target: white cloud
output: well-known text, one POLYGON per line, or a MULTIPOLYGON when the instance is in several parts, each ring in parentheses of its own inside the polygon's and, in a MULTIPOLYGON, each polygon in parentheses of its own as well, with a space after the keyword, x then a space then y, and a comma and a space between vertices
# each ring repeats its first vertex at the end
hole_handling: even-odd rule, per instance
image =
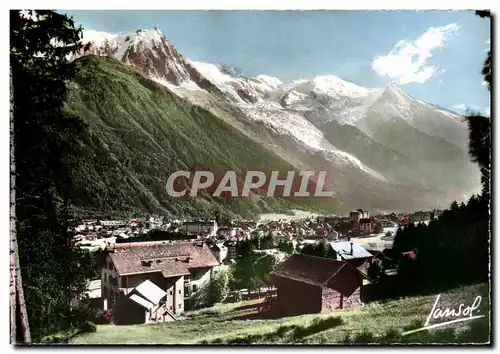
POLYGON ((82 41, 85 42, 93 42, 97 45, 98 45, 104 42, 104 40, 108 39, 109 40, 117 36, 117 34, 108 33, 103 31, 89 30, 83 30, 83 36, 82 41))
POLYGON ((423 83, 440 72, 435 66, 426 65, 426 63, 432 56, 431 52, 437 48, 443 47, 447 41, 453 37, 457 32, 459 28, 458 24, 453 23, 446 26, 440 27, 431 27, 417 39, 413 41, 407 40, 400 40, 387 55, 376 57, 372 63, 372 68, 379 76, 386 76, 401 85, 412 83, 423 83))
POLYGON ((490 116, 490 106, 488 106, 488 107, 484 109, 484 114, 488 116, 490 116))
POLYGON ((483 86, 487 87, 488 85, 489 84, 485 81, 482 81, 481 86, 483 86))
POLYGON ((458 105, 454 105, 453 108, 464 111, 467 110, 468 107, 464 104, 456 104, 458 105))

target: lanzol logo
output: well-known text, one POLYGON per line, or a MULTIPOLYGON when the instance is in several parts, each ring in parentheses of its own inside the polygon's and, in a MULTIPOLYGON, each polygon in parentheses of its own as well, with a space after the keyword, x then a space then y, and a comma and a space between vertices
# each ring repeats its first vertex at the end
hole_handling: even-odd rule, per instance
POLYGON ((401 334, 404 336, 425 330, 477 319, 486 317, 483 315, 479 314, 479 309, 482 299, 479 295, 475 297, 473 303, 468 305, 460 301, 453 301, 449 299, 442 304, 440 304, 441 294, 438 294, 431 310, 423 327, 404 332, 401 334))
POLYGON ((254 194, 258 194, 270 197, 333 197, 334 193, 326 171, 314 171, 310 170, 296 171, 259 171, 255 170, 246 172, 228 171, 222 174, 206 170, 191 171, 176 171, 169 176, 166 183, 167 194, 175 198, 209 195, 215 197, 248 197, 254 194))

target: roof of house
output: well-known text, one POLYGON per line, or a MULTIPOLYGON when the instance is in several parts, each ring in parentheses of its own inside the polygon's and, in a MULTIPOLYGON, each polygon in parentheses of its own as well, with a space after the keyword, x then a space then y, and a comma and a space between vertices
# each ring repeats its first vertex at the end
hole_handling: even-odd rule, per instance
POLYGON ((218 266, 219 264, 211 251, 206 245, 189 242, 184 242, 170 243, 163 241, 158 242, 141 242, 118 244, 115 245, 114 251, 108 254, 115 267, 119 275, 135 274, 157 272, 162 272, 164 277, 171 277, 191 274, 188 269, 218 266))
POLYGON ((334 251, 338 253, 343 260, 351 259, 364 258, 368 258, 372 256, 366 249, 359 245, 352 243, 353 252, 351 255, 351 242, 347 241, 343 241, 339 242, 329 242, 334 251))
POLYGON ((149 280, 145 280, 145 281, 138 285, 134 290, 136 291, 146 299, 155 305, 158 304, 161 299, 165 296, 166 296, 166 292, 150 281, 149 280))
POLYGON ((343 261, 339 261, 331 259, 300 254, 294 254, 276 268, 270 275, 273 277, 279 277, 293 280, 317 286, 327 287, 337 291, 348 298, 359 286, 358 280, 361 275, 356 268, 343 261))
POLYGON ((147 309, 151 309, 154 305, 150 302, 140 296, 136 294, 132 294, 129 298, 133 301, 147 309))

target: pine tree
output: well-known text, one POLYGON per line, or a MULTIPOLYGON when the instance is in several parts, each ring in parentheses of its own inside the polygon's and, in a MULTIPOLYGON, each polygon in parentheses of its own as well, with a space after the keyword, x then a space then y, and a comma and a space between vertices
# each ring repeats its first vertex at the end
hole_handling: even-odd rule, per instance
POLYGON ((67 195, 71 185, 71 170, 73 162, 66 157, 74 138, 85 128, 79 119, 67 116, 62 109, 66 93, 66 83, 75 76, 75 66, 65 58, 80 48, 81 29, 75 27, 72 19, 52 11, 14 11, 10 11, 10 61, 12 70, 14 135, 16 175, 16 224, 19 252, 28 315, 35 342, 42 336, 72 326, 70 303, 73 296, 82 292, 85 282, 79 262, 80 254, 72 250, 68 230, 72 223, 67 195))
MULTIPOLYGON (((490 187, 491 135, 491 118, 473 114, 467 117, 469 128, 469 153, 473 161, 479 164, 481 175, 481 180, 483 188, 482 195, 489 203, 491 185, 490 187)), ((491 51, 488 51, 487 57, 483 65, 482 73, 488 85, 488 90, 491 91, 492 70, 491 51)), ((476 14, 481 17, 489 19, 491 15, 489 11, 476 11, 476 14)))

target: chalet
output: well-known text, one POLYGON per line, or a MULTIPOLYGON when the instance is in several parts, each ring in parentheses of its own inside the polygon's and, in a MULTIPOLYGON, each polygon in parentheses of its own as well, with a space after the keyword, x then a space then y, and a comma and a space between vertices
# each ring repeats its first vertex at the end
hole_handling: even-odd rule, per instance
MULTIPOLYGON (((155 241, 157 242, 143 242, 116 244, 109 252, 101 272, 101 284, 102 298, 107 299, 110 307, 117 312, 130 306, 122 307, 122 301, 132 301, 129 296, 139 285, 148 280, 167 294, 161 305, 163 313, 155 315, 154 320, 172 320, 174 314, 182 313, 186 309, 209 301, 205 296, 197 291, 208 287, 212 278, 212 269, 220 264, 209 249, 204 243, 155 241), (165 318, 163 314, 169 314, 165 318)), ((114 317, 121 315, 115 312, 114 317)), ((153 303, 154 307, 161 304, 153 303)))
POLYGON ((173 313, 165 308, 167 293, 150 281, 146 280, 141 283, 128 294, 122 297, 115 307, 114 314, 114 318, 115 324, 120 325, 143 324, 158 322, 164 322, 175 319, 173 313))
POLYGON ((346 262, 329 259, 298 254, 294 254, 270 273, 268 281, 277 289, 277 296, 272 305, 272 311, 281 316, 288 316, 317 313, 328 313, 340 309, 355 307, 361 305, 361 290, 363 277, 357 269, 346 262))
POLYGON ((351 265, 355 267, 362 272, 366 274, 369 263, 373 256, 371 253, 361 246, 351 241, 343 241, 339 242, 331 242, 327 243, 327 247, 331 247, 336 254, 337 260, 341 261, 345 261, 351 265))

